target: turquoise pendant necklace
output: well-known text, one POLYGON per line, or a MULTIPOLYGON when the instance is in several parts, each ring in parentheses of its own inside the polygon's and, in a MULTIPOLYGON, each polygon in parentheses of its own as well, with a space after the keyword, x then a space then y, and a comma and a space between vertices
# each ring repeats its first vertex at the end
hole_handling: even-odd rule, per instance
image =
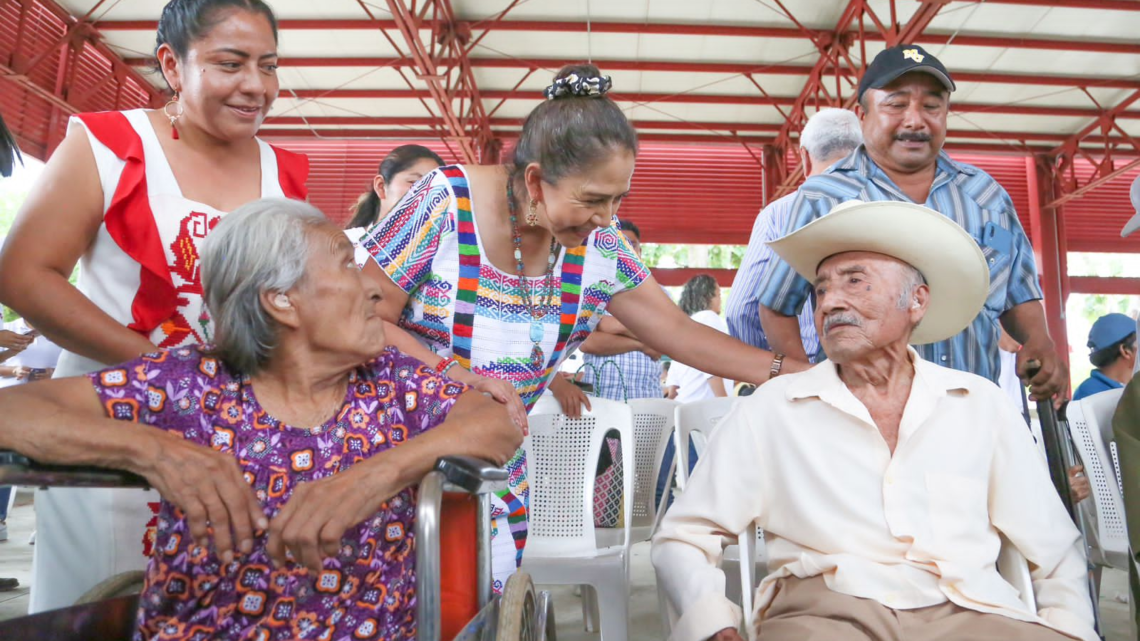
POLYGON ((531 289, 526 280, 521 245, 521 234, 518 227, 517 210, 514 200, 512 181, 508 178, 507 185, 507 196, 517 273, 521 295, 530 317, 529 337, 532 344, 530 359, 530 365, 537 372, 541 371, 545 363, 545 355, 541 345, 544 335, 543 319, 553 300, 553 271, 557 258, 559 246, 554 238, 551 239, 550 253, 547 268, 542 287, 545 291, 541 298, 538 294, 532 295, 531 289))

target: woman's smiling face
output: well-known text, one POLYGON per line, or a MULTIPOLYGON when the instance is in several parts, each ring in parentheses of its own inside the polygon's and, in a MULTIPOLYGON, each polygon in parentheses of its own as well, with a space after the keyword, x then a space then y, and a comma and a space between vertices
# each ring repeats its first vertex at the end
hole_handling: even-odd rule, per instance
MULTIPOLYGON (((548 229, 562 246, 569 248, 580 246, 595 229, 610 226, 624 197, 628 195, 635 166, 635 156, 630 150, 615 148, 612 153, 583 172, 564 176, 553 183, 547 182, 541 177, 541 170, 536 163, 527 167, 526 176, 528 192, 541 203, 540 224, 548 229)), ((524 209, 529 205, 524 202, 519 205, 524 209)))

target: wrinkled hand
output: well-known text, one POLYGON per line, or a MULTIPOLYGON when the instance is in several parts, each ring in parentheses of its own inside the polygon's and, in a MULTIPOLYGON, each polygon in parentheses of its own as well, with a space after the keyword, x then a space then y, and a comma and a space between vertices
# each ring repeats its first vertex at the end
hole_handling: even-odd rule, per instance
POLYGON ((255 529, 265 530, 269 523, 252 489, 245 480, 234 455, 219 452, 170 434, 155 431, 154 437, 158 439, 155 455, 136 469, 164 498, 181 509, 186 518, 191 536, 203 547, 208 547, 209 537, 213 536, 216 554, 227 563, 233 561, 235 549, 244 555, 252 552, 255 529))
POLYGON ((743 637, 741 636, 736 628, 726 628, 721 630, 711 637, 710 636, 709 641, 744 641, 743 637))
POLYGON ((354 526, 374 516, 383 504, 403 488, 395 487, 394 477, 373 466, 357 465, 343 472, 315 481, 297 484, 289 500, 281 509, 270 524, 266 551, 277 568, 288 563, 287 550, 294 561, 306 567, 314 579, 320 575, 324 557, 337 557, 344 534, 354 526))
POLYGON ((1091 486, 1088 478, 1084 471, 1083 465, 1075 465, 1068 470, 1069 481, 1071 492, 1071 497, 1074 504, 1078 503, 1088 498, 1091 494, 1091 486))
POLYGON ((509 415, 513 422, 523 430, 524 435, 529 433, 526 409, 517 391, 510 382, 478 375, 457 365, 452 367, 449 373, 450 378, 459 382, 466 384, 477 391, 487 394, 506 407, 509 415))
POLYGON ((1016 370, 1019 378, 1029 386, 1030 399, 1035 402, 1052 398, 1057 409, 1069 396, 1069 373, 1067 364, 1060 358, 1051 339, 1045 338, 1028 341, 1017 354, 1016 363, 1016 370), (1036 371, 1030 378, 1030 371, 1036 371))
POLYGON ((586 410, 592 410, 588 397, 581 388, 565 380, 551 381, 550 390, 560 404, 563 414, 571 418, 579 418, 582 413, 582 406, 585 405, 586 410))
POLYGON ((19 352, 24 350, 33 342, 35 338, 34 334, 23 335, 9 330, 0 330, 0 348, 7 350, 19 352))

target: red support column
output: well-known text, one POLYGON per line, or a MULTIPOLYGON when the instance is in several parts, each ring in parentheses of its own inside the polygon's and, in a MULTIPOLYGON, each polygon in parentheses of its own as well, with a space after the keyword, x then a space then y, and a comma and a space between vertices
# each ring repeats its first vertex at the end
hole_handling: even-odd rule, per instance
POLYGON ((1051 157, 1031 156, 1026 158, 1026 168, 1029 190, 1029 211, 1031 236, 1041 285, 1044 296, 1045 312, 1050 334, 1063 360, 1069 362, 1069 346, 1067 341, 1066 308, 1067 297, 1070 289, 1066 258, 1067 248, 1064 232, 1063 206, 1044 208, 1043 203, 1053 202, 1059 193, 1053 173, 1051 157))

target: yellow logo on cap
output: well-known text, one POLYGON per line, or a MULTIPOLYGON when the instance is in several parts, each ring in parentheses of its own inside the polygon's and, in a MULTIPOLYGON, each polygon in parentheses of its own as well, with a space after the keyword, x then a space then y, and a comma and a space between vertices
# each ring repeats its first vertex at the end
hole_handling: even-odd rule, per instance
POLYGON ((903 55, 904 59, 908 58, 913 60, 917 63, 921 63, 924 59, 924 55, 920 53, 917 49, 908 49, 903 51, 903 55))

